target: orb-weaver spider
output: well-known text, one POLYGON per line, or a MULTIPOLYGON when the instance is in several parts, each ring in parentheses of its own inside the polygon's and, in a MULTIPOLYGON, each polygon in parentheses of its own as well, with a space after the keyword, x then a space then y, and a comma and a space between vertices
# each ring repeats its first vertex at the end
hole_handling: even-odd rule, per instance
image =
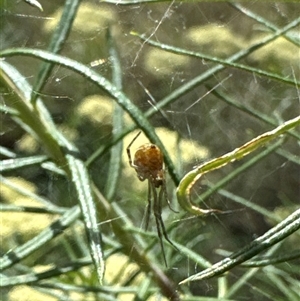
POLYGON ((166 185, 163 155, 160 149, 154 144, 145 144, 139 147, 135 153, 132 161, 130 148, 141 132, 139 132, 126 148, 130 166, 134 168, 140 181, 148 180, 148 203, 146 211, 146 217, 145 228, 147 231, 151 212, 151 203, 153 200, 153 210, 155 218, 157 230, 165 264, 167 266, 166 258, 162 238, 162 234, 167 241, 175 248, 178 250, 176 246, 169 239, 161 216, 162 212, 162 199, 165 199, 170 209, 175 212, 171 207, 168 199, 166 185), (159 193, 157 188, 160 188, 159 193))

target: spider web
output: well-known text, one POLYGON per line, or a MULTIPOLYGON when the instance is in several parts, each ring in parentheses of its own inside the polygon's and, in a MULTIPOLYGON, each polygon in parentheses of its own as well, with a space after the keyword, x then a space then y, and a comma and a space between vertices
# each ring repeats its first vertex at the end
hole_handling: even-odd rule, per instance
MULTIPOLYGON (((299 25, 255 51, 250 52, 238 61, 242 67, 227 66, 206 76, 219 63, 204 56, 222 61, 279 30, 298 18, 299 3, 259 3, 247 2, 242 5, 207 2, 188 3, 172 1, 159 3, 139 2, 126 5, 126 1, 107 1, 107 4, 92 0, 82 1, 69 36, 64 45, 61 54, 79 61, 111 80, 113 63, 109 52, 108 31, 116 45, 122 72, 122 90, 143 112, 152 109, 156 112, 149 118, 170 154, 180 177, 204 161, 222 155, 299 114, 300 95, 298 85, 300 77, 299 58, 299 25), (203 54, 203 58, 173 52, 149 45, 151 41, 203 54), (281 76, 279 80, 243 67, 247 66, 281 76), (205 78, 197 84, 191 85, 201 74, 205 78), (166 106, 161 103, 169 97, 174 97, 166 106)), ((281 219, 299 205, 299 166, 297 138, 291 136, 276 150, 231 180, 218 192, 211 195, 200 204, 203 208, 217 208, 229 213, 204 219, 188 216, 176 203, 175 186, 167 175, 169 198, 180 214, 172 213, 164 203, 163 219, 172 240, 213 263, 250 242, 276 224, 271 214, 281 219), (246 207, 230 198, 227 192, 246 201, 246 207), (256 204, 269 212, 270 216, 255 210, 250 204, 256 204)), ((36 92, 42 97, 54 120, 61 130, 78 148, 82 157, 87 159, 102 145, 107 144, 113 132, 130 126, 131 120, 125 113, 123 126, 113 128, 114 100, 97 87, 80 76, 59 66, 55 66, 41 91, 36 92)), ((1 15, 0 50, 15 47, 25 47, 47 49, 52 34, 59 21, 62 8, 61 1, 39 1, 43 7, 41 11, 22 2, 0 1, 1 15)), ((284 268, 273 267, 279 275, 277 280, 270 280, 263 271, 239 283, 241 277, 247 277, 247 271, 240 269, 230 272, 227 289, 236 300, 269 300, 273 296, 287 296, 283 286, 299 281, 299 272, 293 264, 284 268), (291 274, 291 279, 284 279, 285 274, 291 274)), ((116 202, 132 225, 132 231, 140 232, 147 199, 147 185, 137 179, 123 154, 122 167, 112 202, 116 202)), ((61 206, 76 205, 76 196, 66 179, 37 168, 17 175, 34 184, 41 195, 61 206)), ((41 152, 35 141, 3 114, 1 146, 23 155, 33 155, 41 152)), ((175 284, 204 268, 185 253, 180 254, 164 241, 170 268, 166 273, 175 284)), ((193 187, 191 198, 198 204, 199 198, 207 189, 243 164, 241 160, 209 174, 193 187)), ((106 190, 110 156, 107 151, 90 166, 91 177, 101 192, 106 190)), ((7 60, 19 69, 31 85, 35 83, 40 61, 29 58, 14 57, 7 60)), ((217 297, 218 280, 213 279, 189 285, 186 290, 190 295, 217 297)), ((156 233, 155 224, 153 219, 152 228, 141 236, 154 244, 153 255, 164 268, 156 233)), ((102 228, 109 246, 113 245, 110 225, 114 221, 108 221, 102 228)), ((290 239, 277 248, 279 254, 290 249, 295 240, 290 239)), ((136 141, 137 147, 148 141, 145 137, 136 141)), ((124 148, 132 138, 132 135, 124 138, 124 148)), ((5 105, 5 92, 0 95, 5 105)), ((111 279, 112 286, 118 282, 111 279)))

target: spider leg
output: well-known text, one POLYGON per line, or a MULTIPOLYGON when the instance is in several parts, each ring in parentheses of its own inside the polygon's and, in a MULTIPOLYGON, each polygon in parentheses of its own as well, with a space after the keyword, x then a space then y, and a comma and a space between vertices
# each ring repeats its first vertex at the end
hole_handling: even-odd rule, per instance
POLYGON ((168 198, 166 183, 165 178, 164 176, 163 181, 163 182, 161 190, 163 190, 163 192, 165 196, 166 201, 168 205, 169 209, 175 213, 179 213, 179 212, 172 208, 171 205, 171 204, 168 198))
POLYGON ((152 190, 151 185, 152 185, 149 179, 148 182, 148 203, 146 209, 146 215, 145 226, 145 230, 147 231, 149 223, 151 211, 151 206, 152 190))
POLYGON ((129 162, 130 166, 134 168, 135 166, 133 164, 131 156, 130 148, 134 142, 141 133, 141 130, 133 139, 127 147, 126 149, 129 162))
MULTIPOLYGON (((157 206, 158 210, 158 219, 160 223, 163 234, 165 238, 175 249, 179 251, 177 247, 172 243, 167 234, 166 228, 165 227, 161 216, 162 212, 161 204, 164 193, 166 195, 165 191, 165 187, 161 187, 161 189, 159 193, 158 204, 157 206)), ((154 210, 155 212, 155 209, 154 210)))
MULTIPOLYGON (((156 223, 157 231, 160 243, 163 256, 166 267, 168 267, 165 252, 162 238, 162 234, 161 229, 166 239, 166 234, 161 216, 161 208, 159 202, 158 196, 157 195, 157 191, 154 185, 151 185, 151 186, 153 193, 153 197, 154 201, 153 204, 153 209, 156 223)), ((167 240, 172 244, 169 240, 168 238, 167 240)))

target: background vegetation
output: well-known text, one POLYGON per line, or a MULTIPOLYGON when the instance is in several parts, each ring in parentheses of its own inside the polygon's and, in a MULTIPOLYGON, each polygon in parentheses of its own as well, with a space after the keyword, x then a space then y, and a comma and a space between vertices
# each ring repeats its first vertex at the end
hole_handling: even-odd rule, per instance
POLYGON ((299 268, 299 181, 299 128, 294 129, 245 158, 205 175, 192 189, 191 198, 203 208, 218 208, 227 214, 198 217, 184 211, 178 204, 175 192, 181 178, 199 164, 227 153, 256 137, 299 115, 299 90, 300 72, 299 3, 253 3, 249 1, 240 4, 205 2, 113 1, 40 1, 41 7, 34 1, 1 1, 0 38, 1 158, 1 231, 0 292, 2 300, 276 300, 299 300, 300 273, 299 268), (165 153, 169 199, 178 213, 174 213, 164 203, 163 218, 169 236, 180 252, 164 241, 168 267, 164 263, 153 217, 149 231, 143 231, 143 221, 147 198, 147 183, 138 181, 135 171, 129 166, 125 149, 140 128, 145 133, 133 144, 132 151, 149 140, 160 146, 165 153), (225 276, 179 284, 183 280, 201 271, 232 253, 241 250, 287 217, 294 223, 293 229, 286 224, 283 228, 285 235, 279 236, 280 228, 274 232, 278 242, 257 257, 229 271, 225 276))

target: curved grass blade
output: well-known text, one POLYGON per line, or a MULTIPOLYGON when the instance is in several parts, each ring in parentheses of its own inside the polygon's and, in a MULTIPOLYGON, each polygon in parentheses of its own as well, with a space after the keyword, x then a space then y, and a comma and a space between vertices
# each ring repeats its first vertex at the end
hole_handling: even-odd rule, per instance
POLYGON ((57 63, 84 76, 111 95, 117 102, 132 118, 135 122, 144 132, 151 142, 157 145, 162 150, 169 173, 176 185, 179 183, 179 178, 175 170, 174 165, 169 156, 163 144, 155 132, 152 126, 148 120, 144 115, 130 100, 124 93, 115 87, 111 82, 93 70, 86 66, 77 62, 77 61, 42 50, 26 48, 13 48, 15 49, 10 49, 0 52, 0 57, 18 55, 26 55, 39 58, 49 62, 57 63))
POLYGON ((213 193, 217 191, 235 178, 240 174, 253 166, 261 160, 268 156, 282 145, 284 139, 280 139, 279 141, 262 151, 254 157, 242 164, 241 166, 237 167, 231 172, 225 176, 220 180, 199 196, 199 198, 202 202, 209 198, 213 193))
POLYGON ((191 189, 196 181, 200 179, 202 175, 209 172, 220 168, 227 165, 227 164, 241 159, 263 145, 291 129, 299 125, 300 125, 300 116, 297 117, 288 121, 274 129, 270 131, 260 135, 251 140, 240 147, 222 156, 209 161, 199 166, 185 175, 181 181, 177 189, 177 198, 179 203, 184 210, 193 214, 198 215, 205 215, 209 214, 214 211, 214 209, 208 210, 204 210, 194 205, 191 201, 190 197, 190 193, 191 189))

